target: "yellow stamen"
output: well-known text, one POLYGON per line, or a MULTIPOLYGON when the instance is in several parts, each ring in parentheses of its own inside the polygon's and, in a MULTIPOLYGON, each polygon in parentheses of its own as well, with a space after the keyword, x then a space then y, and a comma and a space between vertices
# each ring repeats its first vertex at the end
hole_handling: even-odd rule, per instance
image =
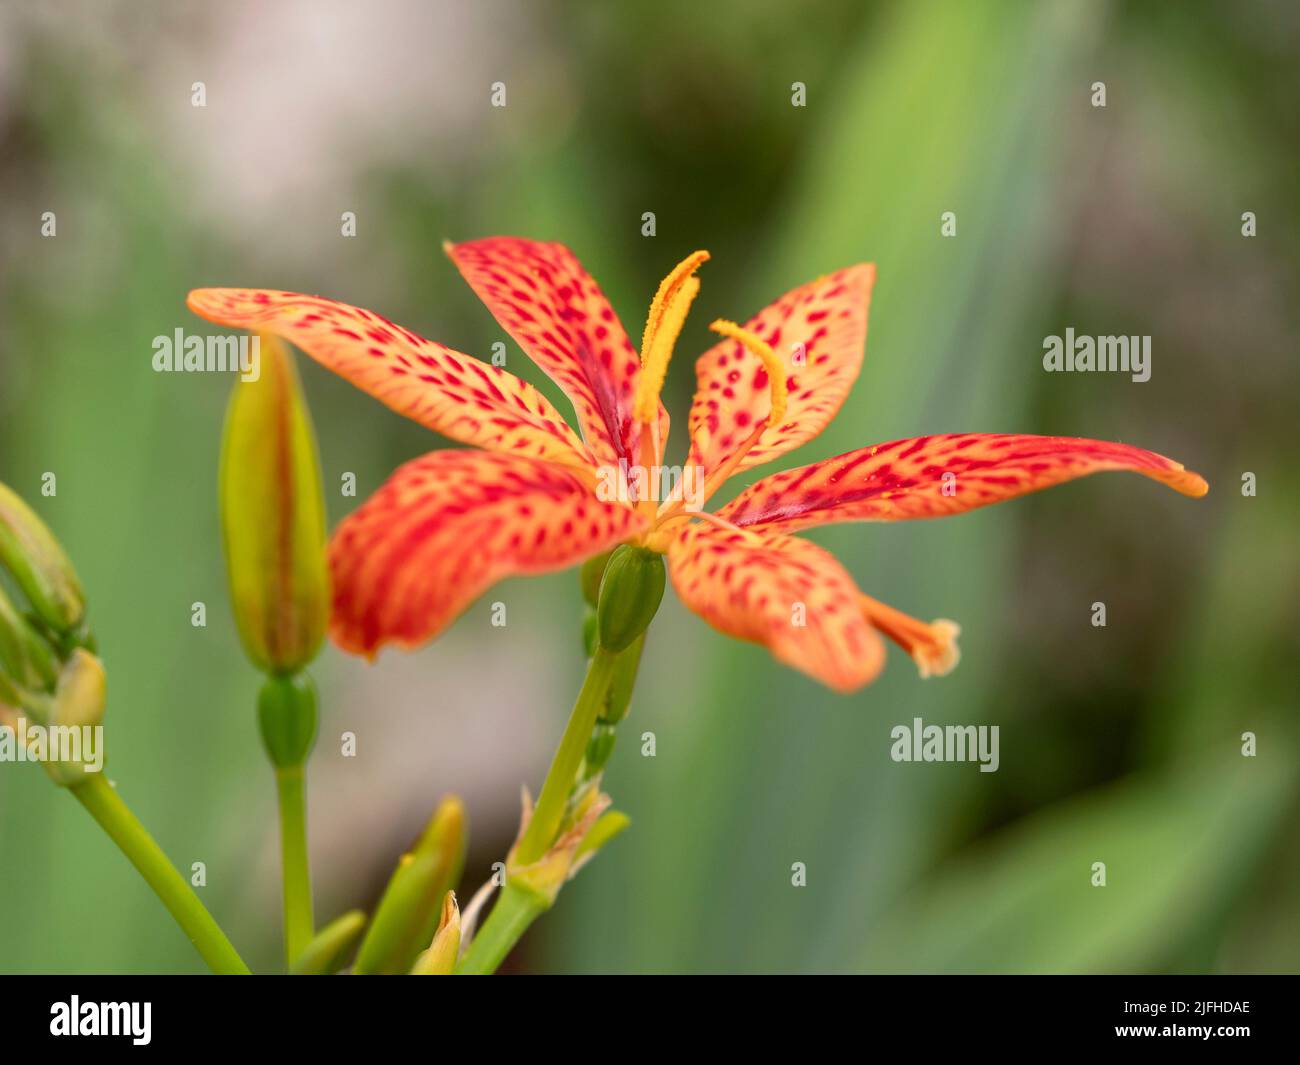
POLYGON ((657 420, 657 404, 674 347, 692 303, 700 288, 700 281, 692 275, 709 259, 708 251, 696 251, 678 264, 661 283, 649 310, 641 347, 641 372, 634 402, 634 418, 644 424, 651 424, 657 420))
POLYGON ((866 595, 860 595, 859 600, 863 616, 873 627, 895 642, 912 656, 922 678, 946 675, 959 663, 960 655, 956 640, 961 627, 948 619, 938 619, 929 623, 922 622, 866 595))
POLYGON ((752 333, 727 320, 719 319, 710 324, 710 330, 736 341, 761 360, 768 375, 771 401, 771 409, 766 422, 767 427, 779 426, 785 416, 788 398, 787 379, 785 368, 780 359, 768 344, 752 333))
MULTIPOLYGON (((749 331, 728 320, 718 319, 708 327, 713 331, 738 342, 762 362, 768 378, 770 394, 770 410, 767 416, 756 423, 749 434, 706 479, 702 493, 702 500, 706 501, 735 471, 741 462, 768 429, 780 425, 786 414, 788 397, 786 371, 780 359, 768 344, 749 331)), ((681 500, 669 500, 659 511, 660 520, 678 514, 683 508, 681 500)))
MULTIPOLYGON (((751 332, 728 320, 718 319, 709 325, 711 330, 739 343, 761 361, 768 377, 770 394, 770 409, 768 415, 757 422, 750 433, 706 479, 702 492, 702 501, 706 501, 735 471, 740 463, 768 429, 780 425, 787 411, 788 395, 786 371, 780 359, 769 345, 751 332)), ((683 502, 679 497, 665 501, 657 513, 661 521, 678 515, 683 509, 683 502)))

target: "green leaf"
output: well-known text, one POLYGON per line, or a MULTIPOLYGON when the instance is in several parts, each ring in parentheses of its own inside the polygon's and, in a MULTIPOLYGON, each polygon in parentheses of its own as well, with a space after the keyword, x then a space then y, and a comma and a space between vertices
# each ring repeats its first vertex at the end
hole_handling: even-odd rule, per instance
POLYGON ((445 894, 458 880, 464 859, 466 844, 465 813, 460 799, 451 795, 440 804, 413 850, 403 855, 378 905, 369 931, 359 950, 354 974, 403 974, 409 972, 417 956, 430 945, 437 928, 445 894))
POLYGON ((1179 966, 1167 949, 1211 932, 1257 866, 1280 824, 1296 777, 1293 761, 1235 756, 1230 761, 1192 763, 1160 777, 1150 773, 1092 793, 1028 818, 942 869, 878 924, 865 961, 869 969, 1014 973, 1142 971, 1179 966), (1094 886, 1094 863, 1105 864, 1105 886, 1094 886))
POLYGON ((366 916, 361 910, 348 911, 324 927, 311 941, 295 961, 290 970, 292 975, 323 975, 335 973, 346 965, 348 953, 361 934, 366 924, 366 916))

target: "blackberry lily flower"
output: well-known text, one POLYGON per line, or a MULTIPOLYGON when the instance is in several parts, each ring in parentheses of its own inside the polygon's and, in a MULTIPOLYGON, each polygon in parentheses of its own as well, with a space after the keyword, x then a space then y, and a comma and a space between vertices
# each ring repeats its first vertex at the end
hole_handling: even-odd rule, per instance
POLYGON ((396 411, 474 450, 439 450, 408 463, 338 527, 329 549, 334 591, 331 636, 345 650, 372 656, 386 643, 411 648, 437 635, 489 585, 507 576, 564 569, 627 542, 666 556, 672 582, 683 601, 719 631, 765 645, 775 657, 839 691, 850 692, 873 680, 884 664, 883 634, 910 652, 922 675, 947 673, 958 661, 955 623, 918 621, 863 594, 831 553, 791 533, 831 522, 912 520, 958 514, 1100 471, 1129 469, 1196 498, 1208 491, 1205 480, 1166 457, 1128 445, 1085 439, 1007 434, 939 434, 879 444, 758 480, 714 515, 692 509, 731 477, 775 458, 816 437, 839 411, 862 365, 874 265, 853 265, 794 289, 744 324, 713 322, 723 340, 698 358, 686 474, 698 473, 699 498, 688 498, 685 476, 661 497, 659 480, 670 418, 658 398, 674 345, 700 284, 695 272, 709 255, 697 251, 668 274, 651 304, 639 356, 600 289, 567 247, 510 237, 445 246, 446 251, 497 320, 573 402, 580 437, 539 390, 504 370, 422 338, 372 312, 307 294, 245 289, 199 289, 187 299, 191 310, 217 324, 279 335, 396 411))

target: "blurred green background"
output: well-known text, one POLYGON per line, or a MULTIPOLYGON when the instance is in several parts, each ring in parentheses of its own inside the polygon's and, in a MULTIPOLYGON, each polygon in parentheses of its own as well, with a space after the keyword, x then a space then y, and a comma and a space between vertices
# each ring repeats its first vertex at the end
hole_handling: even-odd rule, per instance
MULTIPOLYGON (((964 661, 951 677, 923 682, 896 649, 879 683, 842 698, 713 632, 667 597, 605 785, 635 824, 575 881, 510 960, 513 971, 1294 971, 1300 961, 1300 885, 1295 664, 1300 647, 1297 474, 1300 10, 1282 3, 719 2, 237 3, 5 3, 0 15, 0 477, 34 503, 78 561, 109 675, 109 776, 180 867, 206 863, 205 900, 256 968, 279 964, 274 791, 252 716, 258 679, 240 653, 225 597, 214 482, 226 378, 152 373, 152 337, 205 327, 182 304, 190 287, 234 284, 318 292, 371 308, 423 334, 484 358, 504 335, 440 252, 440 241, 508 232, 569 243, 604 287, 634 337, 660 276, 697 246, 714 253, 668 382, 680 461, 696 354, 715 315, 742 320, 793 285, 857 260, 880 266, 864 373, 838 420, 782 466, 901 436, 948 431, 1024 431, 1118 439, 1170 454, 1208 477, 1211 495, 1193 502, 1136 477, 1100 477, 947 522, 834 527, 811 535, 834 549, 868 592, 916 616, 959 619, 964 661), (1152 380, 1043 373, 1042 338, 1065 330, 1152 335, 1152 380), (892 763, 889 732, 910 720, 1000 725, 1001 769, 892 763), (507 83, 507 108, 488 106, 494 81, 507 83), (957 213, 957 237, 940 237, 941 212, 957 213), (357 236, 340 236, 341 212, 356 212, 357 236), (190 626, 192 603, 207 604, 207 628, 190 626), (1107 887, 1090 886, 1094 861, 1107 863, 1107 887), (1108 626, 1091 626, 1093 602, 1107 603, 1108 626), (1242 757, 1242 732, 1257 734, 1258 756, 1242 757), (807 106, 791 106, 791 83, 807 84, 807 106)), ((520 783, 538 785, 582 674, 577 579, 570 573, 501 585, 433 646, 366 665, 327 648, 315 671, 325 693, 321 740, 311 766, 310 824, 319 919, 375 902, 393 862, 445 790, 466 796, 474 835, 462 900, 513 838, 520 783), (490 601, 508 603, 507 627, 489 625, 490 601), (357 734, 357 758, 340 757, 342 732, 357 734)), ((0 971, 201 971, 200 961, 126 862, 36 766, 0 764, 0 971)), ((351 471, 364 498, 399 463, 442 442, 301 359, 321 441, 331 522, 358 504, 338 490, 351 471)), ((540 384, 540 376, 512 343, 507 367, 540 384)))

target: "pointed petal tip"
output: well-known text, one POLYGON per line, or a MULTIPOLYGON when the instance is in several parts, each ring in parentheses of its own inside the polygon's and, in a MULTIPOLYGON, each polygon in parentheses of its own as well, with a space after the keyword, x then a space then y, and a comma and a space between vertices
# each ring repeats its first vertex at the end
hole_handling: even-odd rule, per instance
POLYGON ((1201 498, 1208 494, 1209 488, 1208 482, 1200 475, 1194 472, 1186 470, 1180 467, 1180 473, 1176 480, 1172 482, 1171 486, 1181 493, 1192 498, 1201 498))
POLYGON ((351 628, 332 620, 328 633, 330 639, 338 649, 345 653, 363 659, 368 666, 375 666, 386 647, 392 647, 400 651, 409 652, 417 650, 432 640, 434 635, 425 640, 412 640, 381 636, 372 640, 365 638, 351 628))
POLYGON ((813 674, 797 663, 783 660, 782 664, 794 669, 804 674, 839 695, 853 695, 875 682, 879 677, 879 669, 867 676, 859 675, 843 675, 813 674))
POLYGON ((878 277, 878 268, 876 263, 868 261, 853 264, 845 269, 849 271, 855 271, 860 272, 860 282, 863 288, 869 293, 878 277))

